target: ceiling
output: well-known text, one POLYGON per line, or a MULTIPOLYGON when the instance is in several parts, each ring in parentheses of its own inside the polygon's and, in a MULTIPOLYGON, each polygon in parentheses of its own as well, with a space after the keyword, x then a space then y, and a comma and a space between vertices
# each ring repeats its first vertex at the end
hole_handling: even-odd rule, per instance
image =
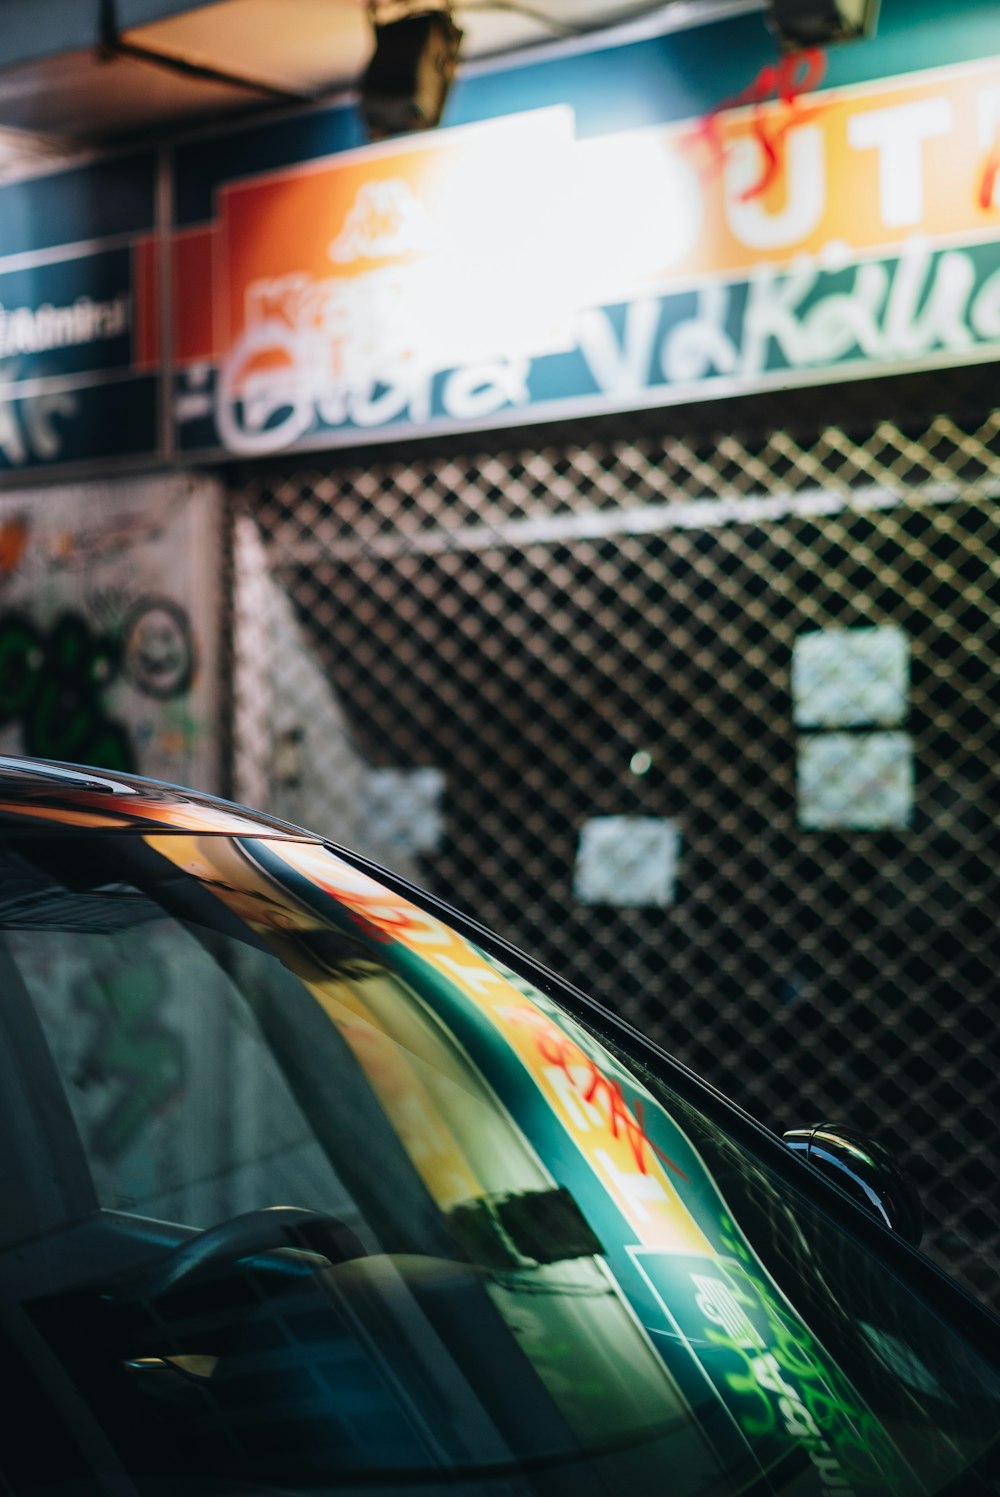
MULTIPOLYGON (((358 83, 373 48, 367 0, 72 0, 3 0, 3 26, 0 32, 0 176, 22 175, 85 148, 171 133, 215 119, 236 116, 335 93, 358 83)), ((756 0, 523 0, 453 0, 453 15, 464 34, 461 56, 464 63, 623 26, 661 29, 715 13, 749 8, 756 0)))

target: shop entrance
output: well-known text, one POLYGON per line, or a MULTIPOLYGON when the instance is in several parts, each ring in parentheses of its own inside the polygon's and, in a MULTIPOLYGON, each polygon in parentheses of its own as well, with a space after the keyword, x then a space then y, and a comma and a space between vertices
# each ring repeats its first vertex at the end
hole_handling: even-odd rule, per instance
POLYGON ((237 775, 273 808, 393 859, 392 846, 371 844, 397 816, 397 865, 578 982, 777 1129, 831 1117, 904 1141, 928 1211, 928 1249, 978 1294, 997 1303, 1000 1225, 995 1194, 1000 872, 996 849, 1000 755, 996 560, 1000 544, 1000 414, 961 424, 944 417, 815 428, 807 438, 772 424, 757 436, 668 436, 621 417, 617 436, 540 438, 491 453, 421 449, 361 466, 305 457, 237 484, 237 775), (643 846, 619 825, 607 895, 593 899, 580 863, 582 829, 598 819, 622 817, 670 825, 670 866, 655 898, 629 905, 643 846), (262 642, 261 579, 277 594, 286 633, 262 642), (314 752, 307 781, 329 788, 295 802, 300 755, 314 752), (310 722, 324 721, 326 749, 311 747, 310 722))

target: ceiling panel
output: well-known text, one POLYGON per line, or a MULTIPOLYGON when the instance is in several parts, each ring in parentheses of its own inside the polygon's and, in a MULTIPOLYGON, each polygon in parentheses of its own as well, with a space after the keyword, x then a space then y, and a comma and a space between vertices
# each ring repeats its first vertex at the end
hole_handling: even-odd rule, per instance
MULTIPOLYGON (((181 6, 176 0, 122 0, 117 14, 145 22, 119 34, 124 50, 100 48, 101 20, 110 14, 98 0, 75 0, 68 12, 64 0, 30 0, 39 47, 34 58, 0 70, 0 133, 13 130, 40 137, 35 142, 17 134, 0 143, 0 176, 23 169, 60 146, 96 144, 167 133, 273 105, 276 99, 311 99, 339 91, 360 81, 373 47, 367 0, 222 0, 181 6), (63 48, 58 45, 60 17, 74 18, 63 48), (93 39, 81 49, 81 34, 93 39)), ((648 27, 690 23, 716 13, 755 7, 762 0, 522 0, 481 0, 454 1, 453 13, 464 33, 462 60, 472 61, 628 23, 648 27)), ((25 0, 0 0, 17 12, 20 42, 28 37, 25 0)))
MULTIPOLYGON (((372 45, 366 0, 226 0, 217 0, 129 31, 125 36, 157 50, 267 81, 294 91, 314 92, 355 82, 365 67, 372 45)), ((622 23, 629 19, 667 9, 667 0, 538 0, 521 11, 518 4, 472 0, 466 5, 455 2, 452 13, 464 34, 462 54, 466 59, 501 53, 622 23)))

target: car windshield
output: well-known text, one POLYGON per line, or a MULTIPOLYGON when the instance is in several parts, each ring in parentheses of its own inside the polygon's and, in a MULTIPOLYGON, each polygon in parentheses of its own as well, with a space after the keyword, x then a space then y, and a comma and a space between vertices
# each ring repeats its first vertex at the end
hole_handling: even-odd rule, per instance
POLYGON ((3 983, 0 1118, 8 1210, 0 1226, 1 1327, 13 1430, 35 1391, 50 1412, 52 1439, 14 1435, 0 1478, 12 1492, 402 1492, 704 1496, 994 1492, 1000 1377, 861 1239, 836 1201, 827 1211, 794 1185, 795 1163, 779 1172, 676 1092, 650 1052, 604 1036, 533 983, 420 907, 318 844, 277 838, 108 832, 12 836, 0 857, 0 975, 3 983))

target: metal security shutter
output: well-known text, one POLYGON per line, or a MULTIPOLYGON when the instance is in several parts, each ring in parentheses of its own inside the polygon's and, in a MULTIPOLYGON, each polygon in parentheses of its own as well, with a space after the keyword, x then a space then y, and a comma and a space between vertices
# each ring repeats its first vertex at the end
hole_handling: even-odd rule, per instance
MULTIPOLYGON (((441 842, 415 858, 418 877, 611 1005, 776 1129, 828 1117, 902 1139, 929 1212, 928 1249, 984 1299, 1000 1300, 1000 1204, 997 1199, 1000 860, 996 841, 1000 756, 997 610, 1000 414, 962 428, 948 419, 798 434, 769 428, 756 437, 655 435, 640 427, 617 437, 486 454, 433 451, 349 468, 303 463, 245 478, 234 502, 343 716, 355 765, 440 769, 445 785, 441 842), (808 826, 798 782, 806 740, 816 732, 793 721, 792 651, 803 634, 864 629, 906 638, 908 698, 891 731, 909 745, 913 802, 904 824, 876 829, 808 826), (668 817, 681 831, 675 902, 662 909, 578 903, 572 885, 580 828, 597 816, 668 817), (633 774, 636 753, 649 755, 648 773, 633 774)), ((261 740, 268 714, 244 710, 235 748, 279 805, 283 745, 261 740)), ((349 842, 317 802, 309 821, 349 842)), ((260 662, 242 678, 260 691, 260 662)))

